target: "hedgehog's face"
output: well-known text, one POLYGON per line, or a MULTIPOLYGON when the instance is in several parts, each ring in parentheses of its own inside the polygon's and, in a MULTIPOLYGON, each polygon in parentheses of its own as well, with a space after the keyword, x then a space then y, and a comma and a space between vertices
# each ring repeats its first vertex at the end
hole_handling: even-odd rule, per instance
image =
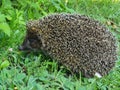
POLYGON ((39 39, 36 33, 27 32, 26 38, 24 40, 22 44, 19 48, 19 50, 26 51, 32 51, 30 50, 36 51, 40 50, 40 49, 42 45, 42 43, 39 36, 39 39))
POLYGON ((39 22, 36 20, 32 21, 29 21, 26 25, 27 30, 27 34, 22 44, 19 48, 19 50, 27 51, 31 51, 32 50, 37 51, 41 49, 42 45, 41 36, 39 34, 40 31, 37 27, 39 26, 39 22))

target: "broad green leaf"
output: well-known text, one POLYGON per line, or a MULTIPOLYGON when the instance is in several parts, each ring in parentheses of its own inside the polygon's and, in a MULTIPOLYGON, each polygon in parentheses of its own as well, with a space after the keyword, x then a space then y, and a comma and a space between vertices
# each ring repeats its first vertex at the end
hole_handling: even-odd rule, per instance
POLYGON ((8 24, 6 23, 0 23, 0 28, 3 32, 9 36, 10 36, 10 28, 8 24))
POLYGON ((10 63, 8 62, 10 61, 6 60, 2 62, 0 66, 1 69, 4 68, 8 67, 10 63))
POLYGON ((12 20, 12 17, 10 15, 6 15, 6 17, 8 20, 12 20))
POLYGON ((0 23, 7 21, 5 19, 5 15, 0 13, 0 23))
POLYGON ((3 7, 8 9, 9 8, 13 8, 11 7, 12 5, 11 0, 3 0, 2 5, 3 7))
POLYGON ((81 86, 77 89, 80 90, 87 90, 86 86, 81 86))
POLYGON ((19 73, 19 75, 18 73, 14 79, 14 81, 18 82, 22 82, 23 80, 26 76, 24 73, 19 73))

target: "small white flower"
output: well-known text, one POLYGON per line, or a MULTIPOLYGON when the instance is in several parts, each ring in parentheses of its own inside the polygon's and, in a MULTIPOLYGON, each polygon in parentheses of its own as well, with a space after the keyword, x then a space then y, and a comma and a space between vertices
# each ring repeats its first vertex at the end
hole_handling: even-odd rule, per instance
POLYGON ((96 72, 95 75, 96 77, 101 78, 102 76, 101 77, 100 73, 96 72))
POLYGON ((65 0, 66 5, 68 2, 68 0, 65 0))
POLYGON ((13 51, 13 48, 11 48, 7 49, 11 52, 13 51))

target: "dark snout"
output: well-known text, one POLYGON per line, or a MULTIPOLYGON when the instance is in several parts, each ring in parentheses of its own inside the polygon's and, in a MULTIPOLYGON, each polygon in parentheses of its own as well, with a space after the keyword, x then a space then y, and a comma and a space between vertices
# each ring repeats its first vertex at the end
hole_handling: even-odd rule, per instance
POLYGON ((32 49, 30 46, 22 45, 17 48, 21 51, 31 51, 32 49))
POLYGON ((21 52, 22 50, 23 52, 24 48, 23 46, 19 46, 18 48, 21 52))
POLYGON ((24 40, 25 41, 21 44, 23 45, 21 45, 17 48, 21 51, 31 50, 30 42, 28 40, 24 40))

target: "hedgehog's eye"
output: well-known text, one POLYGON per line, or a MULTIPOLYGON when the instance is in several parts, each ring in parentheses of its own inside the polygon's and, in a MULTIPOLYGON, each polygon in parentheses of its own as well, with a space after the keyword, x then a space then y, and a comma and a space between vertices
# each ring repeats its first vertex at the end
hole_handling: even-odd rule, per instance
POLYGON ((29 39, 29 42, 32 43, 36 41, 37 40, 31 39, 29 39))
POLYGON ((29 39, 29 41, 31 45, 36 44, 37 40, 33 39, 29 39))
POLYGON ((29 39, 30 45, 32 48, 37 48, 37 43, 39 42, 35 39, 29 39))

